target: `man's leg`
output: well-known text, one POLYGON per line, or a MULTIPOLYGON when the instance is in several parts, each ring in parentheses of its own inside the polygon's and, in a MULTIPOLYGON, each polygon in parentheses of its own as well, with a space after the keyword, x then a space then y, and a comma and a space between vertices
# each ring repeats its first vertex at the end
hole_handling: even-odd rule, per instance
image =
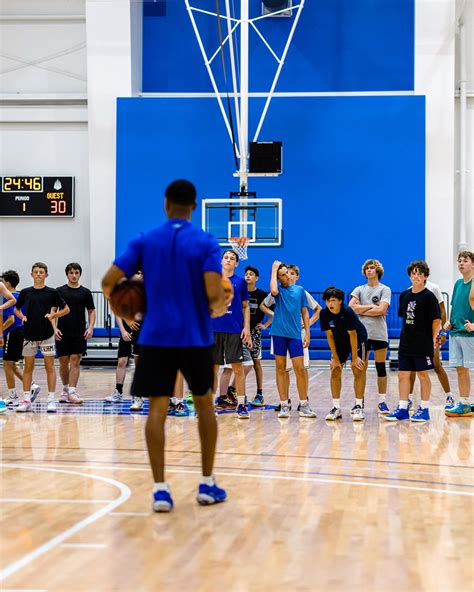
POLYGON ((458 383, 459 392, 461 401, 465 404, 469 404, 470 393, 471 389, 471 385, 470 372, 469 368, 457 367, 456 369, 457 373, 458 383))
POLYGON ((386 366, 387 348, 383 348, 375 351, 374 353, 377 375, 377 383, 379 395, 380 400, 386 401, 387 391, 387 381, 386 366))
POLYGON ((332 402, 333 402, 331 411, 326 415, 326 420, 330 421, 334 421, 342 418, 342 414, 340 406, 340 397, 342 386, 342 367, 338 366, 339 367, 332 368, 330 372, 330 386, 332 398, 332 402))
POLYGON ((80 375, 80 363, 82 358, 81 354, 72 354, 70 357, 69 380, 70 387, 76 388, 77 386, 80 375))
POLYGON ((288 399, 288 393, 286 380, 287 376, 286 365, 286 356, 275 355, 275 360, 276 378, 277 388, 281 404, 282 403, 287 403, 288 399))
POLYGON ((13 369, 14 375, 19 379, 22 384, 23 381, 23 374, 22 370, 18 367, 16 362, 14 362, 13 369))
POLYGON ((362 370, 353 367, 352 370, 354 381, 355 404, 352 415, 353 421, 361 421, 365 419, 363 407, 364 397, 366 382, 366 372, 367 366, 365 363, 362 370))
POLYGON ((44 362, 47 380, 48 392, 48 396, 52 395, 54 396, 56 388, 56 372, 54 364, 54 356, 44 356, 44 362))
POLYGON ((224 397, 226 396, 228 388, 229 387, 232 376, 233 370, 230 368, 224 368, 221 374, 219 381, 219 396, 224 397))
POLYGON ((66 355, 59 357, 59 371, 60 377, 63 387, 64 392, 67 392, 67 388, 68 388, 70 383, 69 368, 70 356, 66 355))
POLYGON ((218 429, 214 409, 212 393, 210 391, 204 396, 198 396, 194 397, 194 402, 198 418, 198 426, 201 445, 201 451, 202 473, 203 477, 212 477, 213 471, 218 429))
POLYGON ((293 358, 292 357, 293 368, 295 373, 297 388, 299 396, 300 402, 306 402, 308 398, 308 387, 307 372, 304 366, 304 356, 298 356, 293 358))
POLYGON ((165 483, 164 472, 164 454, 165 434, 164 425, 166 420, 168 408, 168 397, 150 397, 149 406, 149 413, 145 429, 145 434, 149 458, 155 484, 161 483, 165 483))
POLYGON ((30 398, 30 394, 32 381, 32 377, 35 364, 35 356, 25 356, 24 359, 23 384, 23 390, 25 395, 28 394, 28 401, 30 398))
POLYGON ((254 359, 253 361, 255 374, 256 376, 257 392, 262 391, 263 389, 263 371, 260 359, 254 359))
POLYGON ((5 359, 3 363, 4 367, 4 372, 7 386, 8 390, 15 389, 15 377, 14 368, 16 364, 14 361, 5 361, 5 359))
POLYGON ((434 369, 437 375, 439 381, 447 397, 451 395, 451 390, 448 376, 442 364, 441 356, 439 350, 434 350, 434 355, 433 359, 434 365, 434 369))

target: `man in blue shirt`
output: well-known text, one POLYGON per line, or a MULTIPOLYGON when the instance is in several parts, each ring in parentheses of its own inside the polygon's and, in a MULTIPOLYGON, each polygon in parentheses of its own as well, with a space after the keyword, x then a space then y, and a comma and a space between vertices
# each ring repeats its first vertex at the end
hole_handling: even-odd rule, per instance
POLYGON ((287 266, 279 261, 274 261, 272 268, 270 286, 271 295, 275 298, 275 309, 270 332, 272 337, 273 349, 276 362, 276 380, 281 403, 281 407, 278 417, 287 419, 290 415, 290 405, 286 383, 286 360, 288 351, 292 360, 300 402, 299 415, 303 417, 316 418, 316 413, 309 407, 308 396, 308 383, 304 365, 304 354, 303 349, 308 346, 310 337, 309 324, 309 315, 306 306, 306 297, 304 288, 292 283, 287 266), (305 331, 304 339, 301 338, 301 320, 302 318, 305 331))
POLYGON ((196 189, 189 181, 179 180, 170 184, 166 190, 164 206, 168 221, 164 224, 138 236, 130 242, 123 254, 117 257, 103 278, 102 285, 105 296, 109 298, 116 284, 125 276, 131 278, 140 268, 143 272, 146 299, 149 304, 142 324, 138 342, 140 354, 135 373, 132 390, 150 398, 150 409, 145 431, 149 457, 154 479, 152 509, 157 512, 169 512, 173 506, 170 490, 164 478, 164 448, 165 440, 164 425, 166 420, 169 400, 173 393, 177 372, 181 371, 193 393, 198 418, 202 452, 202 476, 196 500, 204 506, 226 500, 226 492, 217 486, 213 474, 213 468, 217 436, 217 427, 213 402, 213 341, 211 317, 224 314, 227 307, 221 277, 220 251, 217 241, 211 236, 191 224, 191 216, 196 207, 196 189))
POLYGON ((250 328, 250 314, 248 289, 245 280, 234 273, 239 261, 238 254, 232 250, 227 250, 223 252, 222 263, 222 273, 232 283, 234 294, 231 304, 227 308, 226 314, 213 320, 214 342, 214 361, 216 378, 220 366, 230 364, 234 373, 237 396, 237 402, 226 396, 218 396, 216 403, 217 408, 236 409, 238 419, 249 419, 245 393, 245 375, 242 363, 244 358, 243 351, 243 343, 251 349, 252 343, 250 328))

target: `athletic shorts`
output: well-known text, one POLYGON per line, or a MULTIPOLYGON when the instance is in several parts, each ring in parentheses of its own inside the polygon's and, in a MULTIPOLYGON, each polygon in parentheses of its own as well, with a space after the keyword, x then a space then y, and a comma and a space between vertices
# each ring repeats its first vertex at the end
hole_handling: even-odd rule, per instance
POLYGON ((34 341, 24 340, 23 345, 22 353, 24 357, 35 357, 39 349, 44 357, 54 357, 56 353, 55 346, 55 341, 54 336, 52 336, 45 340, 38 341, 34 341))
POLYGON ((300 357, 304 355, 303 348, 303 341, 299 338, 292 338, 277 336, 272 336, 272 344, 273 354, 277 356, 282 356, 286 357, 289 352, 290 358, 300 357))
POLYGON ((131 391, 132 396, 153 397, 169 397, 173 396, 176 378, 178 370, 182 373, 194 396, 202 396, 213 390, 214 377, 213 366, 213 347, 164 347, 140 346, 140 353, 134 375, 131 391))
POLYGON ((368 339, 367 344, 367 353, 372 349, 374 352, 383 349, 388 348, 388 343, 387 341, 377 340, 368 339))
POLYGON ((124 357, 129 358, 133 355, 139 355, 139 349, 137 346, 136 341, 138 336, 138 332, 132 332, 132 341, 126 341, 120 336, 118 347, 118 358, 124 357))
MULTIPOLYGON (((245 366, 253 366, 253 361, 252 357, 251 352, 248 347, 244 344, 243 345, 242 349, 243 355, 243 360, 242 365, 245 366)), ((232 364, 226 364, 222 366, 225 369, 232 369, 232 364)))
MULTIPOLYGON (((341 364, 345 363, 351 355, 351 349, 340 347, 336 344, 336 349, 339 360, 341 364)), ((358 342, 357 354, 359 358, 365 361, 366 357, 367 349, 367 342, 358 342)))
POLYGON ((226 333, 216 332, 214 335, 214 344, 213 355, 214 365, 223 366, 227 364, 240 363, 244 362, 243 349, 243 344, 239 333, 226 333))
POLYGON ((399 353, 398 360, 398 371, 413 371, 418 372, 425 371, 433 369, 433 358, 429 356, 407 356, 399 353))
POLYGON ((474 337, 450 335, 449 344, 449 363, 450 367, 461 367, 473 369, 474 367, 474 337))
POLYGON ((251 332, 252 342, 252 347, 250 351, 253 360, 260 360, 262 357, 261 333, 261 329, 254 328, 251 332))
POLYGON ((63 336, 61 340, 56 340, 56 351, 58 357, 74 355, 85 355, 87 350, 87 342, 85 338, 81 335, 79 336, 63 336))
POLYGON ((4 361, 10 361, 17 362, 23 358, 22 349, 23 351, 24 333, 23 328, 19 328, 11 331, 4 335, 3 358, 4 361))

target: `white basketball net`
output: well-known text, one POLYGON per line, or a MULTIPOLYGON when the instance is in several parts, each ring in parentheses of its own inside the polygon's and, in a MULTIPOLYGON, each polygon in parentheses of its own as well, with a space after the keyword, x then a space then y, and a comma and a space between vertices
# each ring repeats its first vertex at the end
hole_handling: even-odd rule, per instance
POLYGON ((232 249, 239 255, 239 259, 246 260, 248 259, 248 255, 247 251, 250 238, 246 237, 229 237, 229 242, 231 243, 232 249))

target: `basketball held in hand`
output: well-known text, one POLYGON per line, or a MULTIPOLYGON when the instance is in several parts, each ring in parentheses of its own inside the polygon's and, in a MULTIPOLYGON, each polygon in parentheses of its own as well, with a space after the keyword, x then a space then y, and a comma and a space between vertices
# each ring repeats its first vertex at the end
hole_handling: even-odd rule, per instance
POLYGON ((146 310, 146 302, 145 291, 143 281, 135 279, 125 279, 116 285, 110 296, 110 305, 114 314, 118 317, 130 321, 135 321, 139 322, 143 320, 143 317, 146 310))
POLYGON ((234 294, 233 286, 231 282, 227 277, 223 276, 222 275, 222 279, 221 284, 224 290, 225 300, 226 307, 227 306, 229 306, 232 301, 234 294))

